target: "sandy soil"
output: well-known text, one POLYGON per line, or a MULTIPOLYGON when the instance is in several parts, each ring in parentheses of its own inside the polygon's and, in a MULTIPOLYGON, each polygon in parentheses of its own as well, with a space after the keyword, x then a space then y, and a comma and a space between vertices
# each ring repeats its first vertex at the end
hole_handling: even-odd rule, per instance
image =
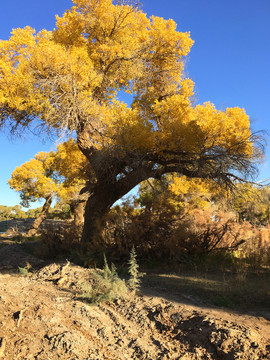
POLYGON ((180 359, 184 360, 207 359, 241 359, 245 360, 270 359, 270 322, 264 318, 227 312, 218 309, 208 308, 185 301, 167 301, 164 293, 159 293, 148 284, 144 285, 141 295, 124 300, 95 306, 81 300, 78 296, 80 283, 87 280, 91 282, 91 270, 65 263, 47 264, 25 252, 19 244, 10 245, 4 244, 0 249, 0 358, 7 360, 31 359, 40 360, 87 360, 108 359, 112 360, 133 359, 180 359), (40 269, 27 276, 19 275, 17 265, 23 266, 27 260, 40 269), (152 292, 155 296, 144 295, 152 292))

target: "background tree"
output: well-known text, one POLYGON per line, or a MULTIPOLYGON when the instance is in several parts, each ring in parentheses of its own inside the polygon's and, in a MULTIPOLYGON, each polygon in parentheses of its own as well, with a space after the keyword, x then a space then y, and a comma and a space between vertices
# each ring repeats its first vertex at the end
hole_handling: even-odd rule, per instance
MULTIPOLYGON (((68 202, 72 202, 74 198, 79 198, 79 193, 85 184, 85 166, 84 168, 85 159, 72 139, 67 142, 59 145, 56 152, 52 151, 48 153, 44 152, 40 152, 32 159, 14 170, 9 181, 9 186, 20 193, 21 200, 22 205, 28 207, 30 202, 45 198, 45 202, 41 211, 29 230, 28 235, 32 235, 36 233, 42 222, 45 218, 49 210, 53 200, 59 198, 68 202), (65 170, 68 161, 69 171, 65 170)), ((81 213, 76 211, 74 220, 75 224, 79 225, 82 217, 81 213)))
POLYGON ((91 178, 91 169, 86 159, 73 139, 70 139, 57 146, 57 150, 54 155, 51 165, 56 173, 61 184, 58 191, 58 196, 62 202, 69 205, 71 213, 73 214, 75 227, 79 227, 83 225, 84 219, 84 209, 88 194, 85 184, 87 179, 91 178))
POLYGON ((109 215, 106 230, 105 242, 106 252, 112 252, 115 257, 126 256, 134 244, 138 253, 143 258, 180 260, 189 255, 208 253, 214 250, 226 250, 235 248, 250 237, 250 223, 243 226, 235 221, 237 215, 228 204, 228 200, 232 193, 218 186, 214 181, 183 177, 174 174, 164 176, 159 180, 149 180, 141 183, 138 194, 133 202, 127 201, 112 209, 109 215), (225 204, 221 198, 227 200, 225 204))
POLYGON ((153 207, 157 204, 166 203, 171 204, 176 209, 181 209, 186 212, 190 211, 194 208, 208 208, 211 204, 212 199, 215 193, 221 193, 222 189, 216 185, 214 181, 197 178, 188 178, 185 176, 179 176, 176 174, 164 175, 160 180, 147 180, 140 184, 139 191, 139 195, 136 200, 141 206, 146 208, 153 207))
POLYGON ((76 131, 78 147, 87 158, 92 170, 92 175, 87 183, 89 196, 85 210, 85 219, 82 242, 90 242, 99 239, 104 217, 114 202, 120 198, 142 181, 151 178, 160 179, 163 174, 175 172, 188 177, 209 178, 221 183, 229 184, 235 177, 253 174, 254 164, 262 154, 256 143, 257 137, 251 133, 249 119, 244 110, 239 108, 230 108, 220 112, 210 103, 195 106, 192 101, 194 83, 183 75, 184 59, 193 43, 188 33, 177 32, 175 21, 152 16, 148 18, 137 5, 128 1, 114 2, 110 0, 73 0, 74 6, 61 17, 57 17, 56 28, 53 32, 43 30, 37 34, 29 27, 14 30, 9 41, 1 41, 0 48, 0 123, 10 125, 13 132, 21 126, 25 127, 35 119, 39 118, 39 125, 49 129, 76 131), (118 100, 119 90, 132 94, 133 100, 130 106, 118 100))
POLYGON ((269 223, 270 205, 270 188, 267 186, 262 187, 249 183, 242 184, 237 184, 236 188, 232 196, 228 200, 228 204, 238 215, 238 221, 247 221, 253 224, 265 224, 269 223))
POLYGON ((33 223, 30 230, 28 231, 28 235, 34 235, 45 218, 48 211, 51 205, 53 198, 57 193, 57 184, 52 177, 53 173, 47 166, 49 155, 44 152, 36 154, 35 158, 30 160, 14 170, 9 181, 10 187, 20 192, 21 202, 23 206, 29 207, 31 201, 32 202, 44 198, 45 200, 42 210, 39 215, 33 223))
POLYGON ((22 210, 20 205, 10 206, 0 205, 0 221, 13 219, 18 218, 25 218, 27 217, 26 213, 22 210))

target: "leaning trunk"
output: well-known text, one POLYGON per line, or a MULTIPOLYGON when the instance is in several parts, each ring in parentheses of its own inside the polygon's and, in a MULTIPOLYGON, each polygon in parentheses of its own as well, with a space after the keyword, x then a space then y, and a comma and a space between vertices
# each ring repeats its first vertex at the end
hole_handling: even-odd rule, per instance
POLYGON ((86 247, 89 244, 93 245, 97 244, 102 237, 102 233, 105 223, 105 218, 113 204, 120 199, 141 182, 156 175, 157 170, 153 168, 151 161, 144 165, 136 159, 133 165, 128 170, 127 167, 128 160, 112 156, 102 150, 98 151, 89 139, 89 135, 93 129, 83 123, 82 130, 77 133, 77 142, 80 149, 88 160, 94 175, 86 185, 89 196, 85 208, 84 225, 81 240, 82 245, 86 247))
POLYGON ((104 228, 105 222, 105 218, 114 202, 119 199, 114 190, 115 190, 113 184, 109 186, 99 186, 95 188, 95 189, 86 202, 84 220, 84 224, 81 242, 85 244, 88 243, 94 245, 99 243, 102 237, 102 232, 104 228))
POLYGON ((90 195, 86 203, 85 209, 83 233, 82 232, 81 244, 98 245, 102 239, 102 233, 104 229, 106 218, 106 216, 110 210, 111 206, 125 195, 139 183, 149 177, 146 170, 141 171, 139 168, 139 171, 135 171, 128 177, 116 181, 107 177, 106 182, 100 182, 90 189, 89 190, 90 195))
POLYGON ((27 236, 32 236, 36 234, 42 223, 45 219, 46 217, 52 202, 52 195, 51 195, 47 197, 44 205, 43 206, 41 213, 39 215, 35 220, 31 226, 27 233, 27 236))

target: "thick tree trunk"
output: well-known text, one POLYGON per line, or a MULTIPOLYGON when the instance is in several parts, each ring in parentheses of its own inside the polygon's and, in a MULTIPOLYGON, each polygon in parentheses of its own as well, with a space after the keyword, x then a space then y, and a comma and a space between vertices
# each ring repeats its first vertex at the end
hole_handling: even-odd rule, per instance
POLYGON ((52 202, 52 195, 51 195, 47 197, 42 209, 42 210, 39 215, 35 220, 31 226, 27 233, 27 236, 31 236, 35 235, 40 227, 40 226, 45 219, 46 217, 52 202))
POLYGON ((89 161, 92 171, 91 177, 87 185, 89 196, 85 206, 84 225, 81 241, 82 245, 97 244, 101 238, 103 229, 105 224, 105 217, 114 203, 121 198, 142 181, 152 177, 160 177, 164 172, 156 169, 154 162, 146 160, 145 164, 139 161, 137 155, 132 160, 127 154, 127 159, 123 159, 103 150, 97 150, 93 145, 89 139, 89 135, 92 131, 92 128, 83 123, 82 129, 77 134, 77 142, 80 149, 89 161))
POLYGON ((154 173, 146 168, 139 167, 137 169, 124 176, 119 179, 115 176, 104 176, 104 180, 99 180, 93 185, 90 184, 88 191, 90 195, 86 203, 85 210, 83 231, 81 241, 84 245, 89 244, 95 245, 101 240, 105 222, 105 218, 113 204, 121 198, 142 181, 150 177, 154 173))
POLYGON ((87 244, 85 243, 97 244, 100 240, 102 235, 102 231, 104 227, 105 216, 106 216, 110 209, 110 208, 117 199, 113 196, 113 187, 97 187, 87 200, 85 208, 84 224, 81 242, 87 244))
POLYGON ((146 169, 139 169, 134 171, 127 176, 117 181, 112 177, 107 177, 106 181, 102 182, 99 182, 89 191, 90 195, 86 203, 85 209, 84 224, 81 242, 90 244, 97 244, 101 238, 105 223, 105 218, 113 204, 121 198, 142 181, 150 177, 146 169))

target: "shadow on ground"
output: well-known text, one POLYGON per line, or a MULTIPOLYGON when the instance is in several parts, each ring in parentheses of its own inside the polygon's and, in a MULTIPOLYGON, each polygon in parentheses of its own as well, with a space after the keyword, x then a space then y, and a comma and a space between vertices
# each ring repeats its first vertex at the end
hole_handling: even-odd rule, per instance
POLYGON ((18 267, 24 267, 29 263, 34 269, 38 269, 48 264, 45 260, 39 259, 31 254, 35 252, 35 247, 40 245, 36 242, 25 242, 20 244, 8 239, 9 238, 5 238, 4 242, 0 243, 0 273, 18 273, 18 267))
POLYGON ((188 303, 202 307, 207 307, 222 308, 252 315, 264 317, 270 321, 270 271, 248 274, 245 279, 239 280, 236 273, 195 273, 161 274, 157 274, 147 275, 142 281, 142 294, 149 296, 160 296, 167 300, 180 303, 188 303))
MULTIPOLYGON (((270 271, 264 270, 251 273, 243 274, 221 271, 216 273, 197 271, 183 272, 175 274, 149 274, 143 277, 141 287, 142 294, 148 296, 158 296, 170 301, 176 302, 180 304, 189 304, 204 307, 222 308, 239 312, 263 317, 270 320, 270 271)), ((22 243, 16 242, 14 238, 2 235, 0 238, 0 273, 19 273, 18 267, 24 267, 29 263, 35 271, 56 261, 55 259, 47 260, 33 256, 38 253, 40 245, 40 241, 26 241, 22 243)))

